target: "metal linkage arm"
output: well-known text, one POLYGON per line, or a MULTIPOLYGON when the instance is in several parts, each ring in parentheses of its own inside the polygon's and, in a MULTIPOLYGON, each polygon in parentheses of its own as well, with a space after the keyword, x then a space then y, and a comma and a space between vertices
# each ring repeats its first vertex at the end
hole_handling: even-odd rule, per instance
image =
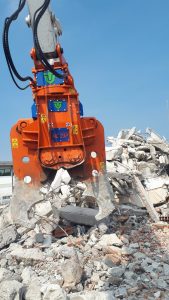
MULTIPOLYGON (((43 15, 40 20, 38 26, 38 38, 40 46, 44 54, 47 54, 54 53, 56 49, 57 40, 57 36, 62 34, 61 26, 60 25, 54 14, 50 11, 49 7, 48 7, 43 15)), ((45 2, 45 0, 27 0, 28 10, 29 8, 29 14, 27 18, 26 17, 26 21, 29 27, 34 28, 34 21, 38 14, 42 6, 45 2)))

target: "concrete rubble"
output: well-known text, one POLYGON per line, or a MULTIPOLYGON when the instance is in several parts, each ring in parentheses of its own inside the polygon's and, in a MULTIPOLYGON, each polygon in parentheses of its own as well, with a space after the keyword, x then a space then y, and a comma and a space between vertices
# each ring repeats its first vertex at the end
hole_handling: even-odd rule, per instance
MULTIPOLYGON (((152 206, 164 203, 168 196, 169 192, 169 166, 169 145, 164 138, 162 138, 151 129, 147 129, 145 134, 141 134, 136 128, 121 130, 116 138, 112 137, 108 137, 108 142, 112 145, 106 148, 107 168, 109 178, 113 188, 115 196, 115 200, 118 204, 129 203, 141 207, 146 207, 144 200, 145 197, 148 203, 148 204, 152 206), (142 186, 142 190, 144 189, 144 198, 143 195, 143 191, 141 194, 135 179, 141 182, 142 186)), ((157 217, 151 217, 157 222, 157 217)), ((165 214, 167 214, 167 210, 166 208, 165 214)))
POLYGON ((0 299, 7 300, 85 300, 146 299, 150 300, 159 299, 169 300, 169 238, 169 227, 168 223, 158 221, 161 215, 167 217, 169 213, 168 194, 169 178, 168 174, 169 156, 169 144, 153 131, 149 129, 145 135, 133 129, 120 131, 117 138, 109 137, 108 140, 112 145, 106 148, 108 176, 114 197, 113 204, 116 208, 109 216, 100 220, 96 217, 99 211, 97 199, 88 192, 88 188, 85 183, 73 181, 66 170, 60 169, 51 183, 43 186, 40 191, 36 191, 35 196, 30 191, 31 199, 26 205, 27 197, 25 193, 20 194, 19 205, 15 207, 16 199, 11 201, 9 205, 0 206, 0 299))

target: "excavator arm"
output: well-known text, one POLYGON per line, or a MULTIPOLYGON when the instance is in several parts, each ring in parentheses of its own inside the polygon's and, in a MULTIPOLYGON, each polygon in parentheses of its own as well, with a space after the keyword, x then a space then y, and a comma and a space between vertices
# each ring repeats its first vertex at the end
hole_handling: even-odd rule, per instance
MULTIPOLYGON (((48 0, 46 3, 46 7, 47 7, 44 13, 41 17, 38 26, 38 37, 41 48, 44 54, 49 55, 49 54, 54 57, 55 57, 56 51, 57 37, 58 33, 56 29, 55 29, 57 25, 55 16, 49 9, 48 0)), ((44 0, 27 0, 28 10, 29 8, 29 14, 27 18, 26 19, 27 25, 32 28, 33 32, 33 36, 34 34, 34 23, 37 21, 36 18, 38 10, 45 4, 44 0)), ((60 35, 61 34, 61 30, 60 29, 59 34, 60 35)))

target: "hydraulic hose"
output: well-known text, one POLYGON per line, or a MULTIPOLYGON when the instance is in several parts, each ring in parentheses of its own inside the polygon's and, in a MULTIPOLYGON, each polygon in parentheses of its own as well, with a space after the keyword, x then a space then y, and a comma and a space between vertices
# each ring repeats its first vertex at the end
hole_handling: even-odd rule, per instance
POLYGON ((28 81, 28 80, 32 82, 33 82, 33 78, 29 77, 31 76, 22 77, 18 72, 13 61, 10 50, 9 43, 9 30, 12 22, 17 20, 18 17, 20 13, 23 9, 25 5, 26 1, 27 0, 20 0, 18 8, 11 16, 6 18, 5 20, 3 34, 3 47, 5 56, 10 74, 11 74, 12 79, 17 87, 22 90, 24 90, 30 86, 28 85, 25 87, 20 87, 17 82, 16 83, 15 77, 19 80, 23 82, 28 81))

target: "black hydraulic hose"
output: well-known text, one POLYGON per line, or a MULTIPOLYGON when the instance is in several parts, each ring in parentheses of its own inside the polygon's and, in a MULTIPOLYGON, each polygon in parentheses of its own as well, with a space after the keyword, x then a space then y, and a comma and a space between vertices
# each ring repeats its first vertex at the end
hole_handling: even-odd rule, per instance
POLYGON ((37 56, 38 58, 42 63, 46 69, 47 69, 53 74, 57 77, 61 79, 64 79, 65 77, 65 75, 62 75, 57 72, 49 63, 44 54, 41 48, 38 37, 38 26, 41 19, 48 7, 50 3, 50 0, 45 0, 43 4, 35 13, 33 23, 33 33, 34 43, 36 51, 37 56))
POLYGON ((24 87, 19 86, 19 85, 15 79, 15 78, 11 69, 9 62, 7 61, 8 68, 13 81, 15 85, 16 85, 18 89, 23 90, 27 89, 29 86, 30 85, 28 85, 24 87))
POLYGON ((12 59, 10 52, 9 46, 9 42, 8 38, 9 34, 9 29, 12 22, 17 19, 19 14, 24 7, 26 2, 26 0, 21 1, 23 2, 20 1, 20 4, 17 10, 11 17, 6 19, 5 25, 4 36, 4 47, 6 51, 5 52, 8 60, 12 69, 12 70, 17 78, 22 81, 26 81, 29 80, 33 81, 34 80, 30 77, 29 76, 25 77, 20 76, 20 75, 17 71, 13 62, 12 59))
POLYGON ((29 85, 24 88, 20 87, 17 83, 14 77, 14 73, 19 80, 24 81, 31 79, 29 78, 24 78, 20 76, 17 71, 11 57, 9 46, 8 38, 9 32, 9 28, 12 22, 12 21, 16 20, 20 12, 23 8, 25 4, 25 2, 22 2, 20 1, 17 11, 9 18, 6 18, 4 27, 3 42, 4 51, 7 63, 9 70, 9 71, 14 82, 17 87, 22 90, 23 90, 30 86, 29 85))
POLYGON ((9 30, 11 23, 17 19, 20 13, 24 7, 26 2, 26 0, 20 0, 18 8, 11 16, 5 19, 3 34, 3 46, 4 52, 8 67, 10 73, 13 80, 15 84, 19 89, 23 90, 29 87, 29 85, 23 88, 18 85, 15 79, 14 75, 21 81, 26 81, 28 80, 33 81, 33 80, 30 76, 24 77, 21 76, 16 69, 15 65, 14 65, 10 51, 9 42, 9 30))

